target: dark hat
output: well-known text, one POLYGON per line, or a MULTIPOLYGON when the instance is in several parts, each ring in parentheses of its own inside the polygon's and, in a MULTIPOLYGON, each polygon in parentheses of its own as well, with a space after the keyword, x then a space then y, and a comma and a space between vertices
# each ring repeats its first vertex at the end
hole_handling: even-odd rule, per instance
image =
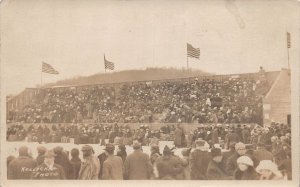
POLYGON ((183 149, 182 152, 181 152, 183 156, 189 156, 190 153, 192 148, 185 148, 187 149, 183 149))
POLYGON ((262 142, 260 142, 256 145, 259 147, 265 147, 265 144, 262 142))
POLYGON ((211 154, 212 158, 216 156, 221 156, 222 155, 221 150, 222 149, 216 148, 212 148, 211 150, 211 154))
POLYGON ((253 150, 254 149, 254 145, 252 144, 246 144, 246 149, 249 150, 253 150))
POLYGON ((108 143, 107 145, 106 143, 106 148, 105 146, 104 150, 108 151, 108 152, 116 150, 115 149, 115 148, 113 144, 108 143))
POLYGON ((26 146, 21 146, 19 149, 19 155, 22 156, 27 156, 28 154, 28 147, 26 146))
POLYGON ((43 154, 44 153, 48 150, 43 146, 38 146, 37 149, 38 152, 43 154))
POLYGON ((137 149, 141 148, 141 143, 137 142, 139 141, 134 141, 133 144, 133 149, 137 149))
POLYGON ((235 148, 236 142, 230 142, 229 147, 231 148, 235 148))
POLYGON ((196 140, 195 142, 196 146, 200 147, 204 146, 206 142, 203 140, 196 140))
POLYGON ((90 151, 94 149, 89 145, 84 145, 81 150, 82 151, 90 151))
POLYGON ((55 154, 60 153, 63 151, 63 148, 59 146, 58 146, 53 149, 54 153, 57 153, 55 154))
POLYGON ((71 156, 74 157, 78 157, 79 153, 79 150, 77 148, 73 148, 71 151, 71 156))
POLYGON ((126 150, 126 146, 123 144, 121 144, 117 147, 121 150, 126 150))
POLYGON ((164 154, 170 154, 172 151, 166 144, 163 151, 164 154))

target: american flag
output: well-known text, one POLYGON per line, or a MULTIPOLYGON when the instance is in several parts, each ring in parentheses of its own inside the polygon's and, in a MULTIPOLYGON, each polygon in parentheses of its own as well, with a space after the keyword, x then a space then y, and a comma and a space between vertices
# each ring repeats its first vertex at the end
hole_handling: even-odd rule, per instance
POLYGON ((200 55, 200 49, 198 48, 194 48, 191 44, 187 43, 187 57, 191 57, 199 59, 200 55))
POLYGON ((60 73, 51 66, 51 65, 44 62, 42 62, 42 72, 50 74, 58 74, 60 73))
POLYGON ((115 70, 114 69, 114 63, 107 60, 106 59, 104 54, 104 59, 105 69, 115 70))
POLYGON ((289 32, 287 32, 287 48, 291 48, 291 36, 289 32))

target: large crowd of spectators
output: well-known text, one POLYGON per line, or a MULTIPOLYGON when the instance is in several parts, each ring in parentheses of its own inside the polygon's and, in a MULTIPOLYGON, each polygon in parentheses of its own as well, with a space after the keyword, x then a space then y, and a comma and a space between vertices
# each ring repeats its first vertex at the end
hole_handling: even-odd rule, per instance
POLYGON ((27 147, 22 146, 19 150, 19 157, 15 158, 11 156, 7 159, 8 169, 8 179, 86 179, 90 180, 95 179, 108 180, 112 179, 121 180, 145 180, 149 179, 170 180, 233 180, 268 180, 291 179, 292 168, 291 153, 291 131, 289 126, 273 122, 269 127, 238 125, 213 125, 205 126, 201 125, 197 128, 189 132, 185 132, 181 125, 171 126, 166 125, 157 130, 153 130, 147 126, 141 126, 135 130, 125 126, 121 127, 116 124, 110 126, 86 125, 80 126, 78 133, 73 133, 74 125, 67 127, 62 125, 58 127, 52 126, 51 132, 62 132, 59 137, 44 134, 46 126, 35 128, 31 126, 31 131, 41 131, 31 138, 31 141, 38 141, 42 142, 47 140, 68 141, 72 137, 78 135, 76 142, 86 144, 95 143, 105 146, 104 152, 96 156, 92 146, 84 145, 81 150, 83 157, 79 158, 80 151, 76 148, 69 150, 65 150, 59 145, 52 150, 47 150, 43 143, 37 147, 38 154, 37 158, 32 158, 27 147), (173 148, 165 146, 161 154, 158 142, 165 139, 173 141, 175 146, 173 148), (143 145, 151 146, 151 151, 149 155, 142 150, 143 145), (127 146, 132 146, 134 151, 130 153, 125 152, 127 146), (181 156, 173 153, 177 149, 181 149, 181 156))
POLYGON ((14 110, 8 111, 8 122, 41 123, 80 123, 88 120, 92 122, 103 123, 150 123, 154 122, 167 123, 255 123, 262 124, 262 98, 270 86, 267 81, 259 76, 243 76, 237 76, 218 78, 213 76, 199 79, 197 78, 187 80, 168 80, 152 82, 146 82, 126 83, 118 85, 95 85, 83 87, 43 88, 33 101, 20 110, 14 110))

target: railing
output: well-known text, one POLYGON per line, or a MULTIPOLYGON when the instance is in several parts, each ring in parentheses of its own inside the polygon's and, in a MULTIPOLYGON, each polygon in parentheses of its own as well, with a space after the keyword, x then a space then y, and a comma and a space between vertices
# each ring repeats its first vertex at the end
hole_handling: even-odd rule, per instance
MULTIPOLYGON (((178 124, 187 132, 194 130, 199 127, 204 126, 202 127, 209 126, 207 127, 214 125, 216 126, 217 124, 206 123, 202 124, 197 123, 117 123, 119 127, 128 127, 131 129, 137 129, 141 126, 147 126, 152 130, 158 130, 162 127, 167 125, 176 127, 177 124, 178 124)), ((31 125, 34 127, 36 127, 40 125, 42 126, 46 126, 50 128, 50 130, 53 125, 55 125, 57 128, 59 124, 62 126, 68 126, 72 124, 73 123, 45 123, 47 124, 41 123, 35 123, 31 124, 29 123, 25 123, 21 125, 26 129, 31 125)), ((235 126, 239 125, 243 126, 244 125, 248 125, 254 127, 258 125, 259 124, 253 123, 238 123, 234 124, 219 124, 224 127, 228 125, 231 126, 235 126)), ((108 126, 106 127, 116 124, 114 123, 85 123, 88 125, 97 125, 108 126)), ((7 126, 8 128, 15 124, 16 123, 9 123, 11 124, 7 124, 7 126)), ((84 123, 80 123, 76 125, 83 125, 86 125, 84 123)))

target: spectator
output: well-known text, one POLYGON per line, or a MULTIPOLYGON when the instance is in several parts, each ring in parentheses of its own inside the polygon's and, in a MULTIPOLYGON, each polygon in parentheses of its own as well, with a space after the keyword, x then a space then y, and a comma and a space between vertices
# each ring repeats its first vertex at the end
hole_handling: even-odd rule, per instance
POLYGON ((221 151, 222 150, 218 148, 215 148, 211 149, 211 155, 212 159, 209 163, 207 170, 206 175, 209 180, 229 180, 233 178, 229 176, 228 176, 225 170, 225 165, 223 157, 221 151))
POLYGON ((124 173, 125 179, 132 180, 145 180, 150 179, 151 176, 153 171, 152 165, 150 161, 149 156, 145 153, 143 153, 141 149, 141 145, 139 142, 135 141, 133 145, 134 152, 129 155, 128 156, 125 161, 124 165, 125 167, 125 171, 124 173))
POLYGON ((43 163, 44 161, 44 156, 47 150, 44 146, 38 146, 37 149, 38 155, 36 159, 37 165, 39 165, 43 163))
POLYGON ((264 143, 260 142, 257 145, 257 151, 256 149, 253 153, 253 156, 258 163, 255 163, 254 161, 254 167, 256 167, 260 161, 264 160, 268 160, 273 161, 274 158, 273 157, 272 153, 266 150, 264 143))
POLYGON ((73 148, 71 151, 71 158, 70 162, 72 170, 71 168, 71 172, 72 171, 70 175, 70 179, 78 179, 78 177, 81 165, 81 159, 79 157, 79 150, 77 148, 73 148))
POLYGON ((24 146, 21 146, 19 149, 19 157, 18 157, 14 159, 9 163, 8 170, 8 174, 7 178, 10 179, 30 179, 31 175, 32 169, 36 167, 37 165, 36 161, 29 156, 29 154, 28 147, 24 146))
POLYGON ((81 165, 78 178, 81 180, 97 180, 99 175, 100 168, 100 164, 98 159, 93 155, 94 153, 94 152, 92 147, 88 145, 84 145, 81 150, 83 153, 83 159, 84 159, 81 165))
POLYGON ((64 152, 62 147, 58 146, 53 149, 53 150, 55 154, 55 161, 54 159, 55 164, 57 164, 61 166, 64 170, 65 176, 67 179, 71 179, 70 173, 71 175, 72 171, 72 167, 68 158, 68 155, 64 152))
POLYGON ((205 144, 207 144, 208 143, 203 140, 198 140, 195 142, 196 146, 195 150, 191 153, 190 157, 191 175, 191 179, 194 180, 207 180, 206 173, 209 161, 211 160, 211 155, 208 153, 207 148, 205 144))
POLYGON ((182 153, 183 158, 182 159, 183 170, 184 178, 185 180, 189 180, 191 179, 190 172, 191 172, 189 160, 189 156, 192 149, 193 148, 185 148, 187 149, 183 149, 181 153, 182 153))
POLYGON ((242 156, 237 159, 237 164, 238 166, 234 173, 234 179, 237 180, 257 180, 258 178, 258 176, 253 166, 253 162, 250 157, 246 156, 242 156))
POLYGON ((229 157, 226 164, 226 170, 229 175, 232 176, 234 172, 237 168, 238 164, 237 166, 237 159, 241 156, 245 155, 246 151, 246 149, 245 144, 244 144, 240 142, 239 142, 235 144, 235 147, 236 153, 229 157))
POLYGON ((179 124, 178 124, 174 133, 175 133, 174 136, 175 136, 174 143, 175 146, 180 148, 181 147, 182 147, 185 137, 184 133, 182 128, 180 128, 179 124))
POLYGON ((45 153, 44 163, 43 163, 35 168, 34 169, 31 176, 31 179, 40 180, 51 180, 66 179, 65 174, 63 168, 59 165, 54 163, 54 159, 55 155, 53 151, 51 150, 50 150, 45 153))
POLYGON ((127 155, 126 148, 124 144, 122 144, 118 146, 119 151, 118 149, 117 154, 117 156, 121 157, 123 162, 124 163, 126 159, 127 155))
POLYGON ((173 155, 172 150, 166 145, 164 148, 163 152, 163 156, 157 158, 156 162, 156 166, 158 171, 159 179, 164 180, 169 180, 184 179, 183 170, 183 165, 182 160, 178 157, 173 155))
POLYGON ((113 156, 115 148, 113 144, 107 144, 105 150, 106 151, 108 156, 106 160, 104 161, 103 166, 103 170, 102 179, 107 180, 123 180, 123 171, 124 171, 122 158, 118 157, 120 156, 113 156))
POLYGON ((257 173, 261 174, 260 175, 259 180, 279 180, 283 179, 283 177, 276 164, 269 160, 261 160, 259 164, 256 169, 257 173))

